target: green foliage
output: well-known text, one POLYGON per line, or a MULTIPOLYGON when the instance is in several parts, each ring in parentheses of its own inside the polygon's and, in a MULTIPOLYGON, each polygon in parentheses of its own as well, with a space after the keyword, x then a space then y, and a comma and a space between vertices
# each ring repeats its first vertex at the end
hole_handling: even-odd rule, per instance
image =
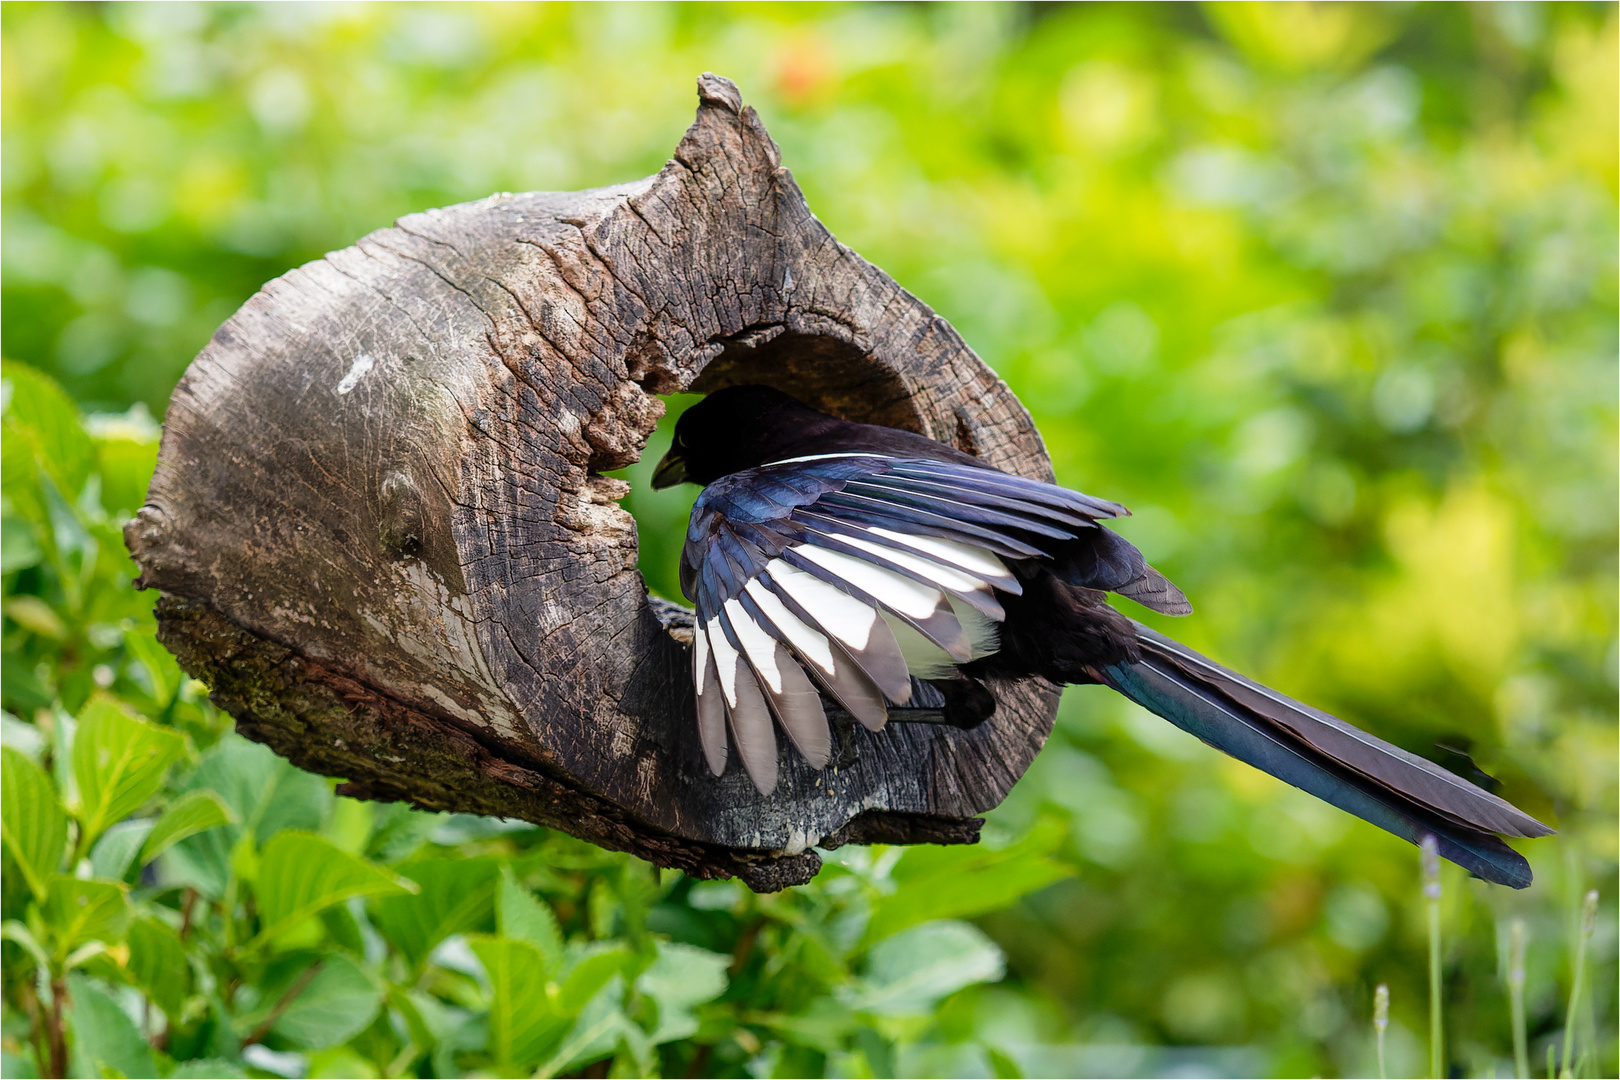
POLYGON ((61 862, 68 821, 54 790, 45 774, 18 752, 6 746, 0 749, 3 771, 0 775, 0 796, 4 801, 0 817, 0 828, 8 852, 37 898, 43 898, 49 881, 61 862))
MULTIPOLYGON (((690 117, 697 71, 731 74, 764 117, 816 213, 845 241, 947 316, 1032 409, 1063 482, 1133 506, 1122 530, 1191 594, 1200 614, 1168 629, 1191 644, 1416 750, 1500 776, 1506 795, 1559 826, 1560 837, 1525 845, 1539 884, 1518 896, 1444 874, 1446 1049, 1454 1072, 1509 1075, 1511 997, 1522 999, 1530 1061, 1572 1045, 1576 1076, 1615 1071, 1615 897, 1603 892, 1585 953, 1584 890, 1614 879, 1616 780, 1616 18, 1612 6, 1450 5, 246 6, 35 4, 0 7, 5 52, 0 505, 4 1072, 46 1074, 60 1030, 65 1072, 161 1076, 566 1074, 803 1075, 1370 1074, 1373 986, 1391 987, 1387 1050, 1392 1075, 1422 1067, 1427 1019, 1426 915, 1411 849, 1217 756, 1118 700, 1071 690, 1048 746, 973 849, 840 849, 812 885, 771 897, 666 873, 538 829, 352 802, 231 729, 161 645, 121 539, 157 461, 156 415, 207 335, 266 280, 410 211, 508 191, 616 184, 657 170, 690 117), (1527 930, 1522 973, 1500 971, 1515 921, 1527 930)), ((646 489, 683 396, 628 472, 648 584, 669 597, 691 492, 646 489)))

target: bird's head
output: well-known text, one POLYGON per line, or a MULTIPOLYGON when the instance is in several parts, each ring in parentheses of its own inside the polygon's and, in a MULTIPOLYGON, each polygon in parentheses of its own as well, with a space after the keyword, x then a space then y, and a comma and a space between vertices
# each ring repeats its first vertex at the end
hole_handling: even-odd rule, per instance
POLYGON ((705 486, 726 475, 758 465, 816 451, 818 436, 845 423, 810 407, 780 391, 764 386, 733 386, 711 393, 684 413, 676 424, 672 445, 655 470, 651 487, 660 490, 686 481, 705 486))

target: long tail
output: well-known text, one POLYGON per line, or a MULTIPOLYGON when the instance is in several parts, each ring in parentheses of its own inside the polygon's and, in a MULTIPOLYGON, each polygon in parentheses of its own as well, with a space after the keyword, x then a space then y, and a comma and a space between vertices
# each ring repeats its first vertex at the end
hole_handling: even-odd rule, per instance
POLYGON ((1497 836, 1541 837, 1554 831, 1506 802, 1455 775, 1318 710, 1288 698, 1223 667, 1138 623, 1142 662, 1116 664, 1095 672, 1101 681, 1212 746, 1417 845, 1426 834, 1435 836, 1440 854, 1486 880, 1520 889, 1530 885, 1533 877, 1527 861, 1497 836))

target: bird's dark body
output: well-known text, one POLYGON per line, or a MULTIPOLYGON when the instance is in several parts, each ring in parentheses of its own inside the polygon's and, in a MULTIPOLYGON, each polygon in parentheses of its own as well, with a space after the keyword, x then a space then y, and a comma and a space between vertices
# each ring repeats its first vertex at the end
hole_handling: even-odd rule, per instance
POLYGON ((839 420, 766 387, 734 387, 711 395, 684 415, 654 484, 692 481, 706 486, 694 507, 681 564, 682 586, 698 607, 694 668, 700 731, 711 769, 725 768, 728 731, 755 785, 769 793, 777 775, 773 718, 814 766, 827 762, 826 722, 814 682, 874 731, 923 678, 944 697, 944 721, 962 728, 993 720, 994 700, 980 681, 994 675, 1107 685, 1212 745, 1413 842, 1433 834, 1442 854, 1487 879, 1519 887, 1530 884, 1529 865, 1495 835, 1538 836, 1551 831, 1511 805, 1434 765, 1232 672, 1117 612, 1105 596, 1115 591, 1166 615, 1190 614, 1186 598, 1127 542, 1100 522, 1129 513, 1114 503, 1001 472, 961 452, 914 433, 839 420))

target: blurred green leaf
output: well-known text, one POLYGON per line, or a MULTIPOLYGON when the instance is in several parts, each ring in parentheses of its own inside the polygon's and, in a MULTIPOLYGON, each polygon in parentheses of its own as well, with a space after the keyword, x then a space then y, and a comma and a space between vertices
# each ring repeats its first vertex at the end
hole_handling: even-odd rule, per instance
POLYGON ((317 1050, 342 1044, 361 1032, 376 1016, 382 1001, 382 990, 358 965, 342 954, 330 954, 321 961, 321 968, 272 1025, 271 1031, 300 1049, 317 1050))
POLYGON ((0 574, 8 574, 31 567, 39 563, 44 556, 36 528, 32 522, 20 516, 7 513, 0 517, 0 574))
POLYGON ((99 942, 112 946, 123 938, 131 916, 125 887, 119 883, 58 876, 51 880, 43 914, 53 938, 55 959, 60 962, 86 943, 99 942))
POLYGON ((0 801, 4 802, 0 815, 0 834, 36 898, 44 899, 51 878, 60 866, 66 841, 68 818, 46 774, 19 752, 8 746, 1 749, 0 801))
POLYGON ((37 597, 24 595, 10 598, 5 602, 3 609, 5 616, 31 632, 59 642, 68 636, 68 631, 62 619, 52 608, 37 597))
POLYGON ((236 1080, 250 1076, 237 1063, 224 1058, 198 1058, 177 1063, 173 1071, 168 1074, 170 1080, 236 1080))
POLYGON ((132 516, 145 504, 147 489, 156 466, 158 446, 156 439, 145 441, 123 437, 96 440, 96 463, 102 486, 101 504, 109 514, 123 513, 132 516))
POLYGON ((335 847, 328 841, 312 834, 290 830, 277 833, 265 846, 259 861, 256 892, 263 926, 256 941, 264 942, 328 906, 354 897, 418 891, 417 884, 335 847))
POLYGON ((81 804, 79 848, 87 851, 104 830, 136 810, 157 792, 170 765, 186 750, 183 737, 134 718, 126 712, 126 707, 110 696, 98 694, 78 713, 79 724, 74 743, 73 764, 81 804))
POLYGON ((153 821, 149 819, 129 819, 114 825, 105 831, 90 853, 92 877, 109 880, 123 879, 153 828, 153 821))
POLYGON ((610 979, 619 974, 635 959, 635 955, 624 946, 598 945, 574 963, 561 983, 557 997, 557 1008, 563 1015, 575 1016, 600 990, 610 979))
POLYGON ((636 978, 636 989, 657 1003, 657 1023, 648 1036, 654 1045, 690 1037, 699 1029, 698 1020, 691 1010, 718 997, 725 992, 728 982, 726 973, 732 957, 674 942, 660 942, 654 962, 636 978))
MULTIPOLYGON (((0 421, 5 441, 31 451, 35 462, 62 490, 72 495, 77 494, 89 473, 94 461, 93 447, 83 428, 78 408, 56 382, 37 369, 10 361, 0 361, 0 381, 3 385, 4 406, 0 421)), ((13 479, 12 470, 8 468, 6 478, 8 485, 13 479)))
POLYGON ((236 818, 239 824, 219 827, 175 843, 164 856, 165 873, 171 880, 191 885, 212 898, 222 897, 229 874, 233 852, 244 833, 261 844, 281 829, 316 830, 321 826, 334 796, 323 779, 298 769, 267 748, 230 733, 204 754, 200 763, 184 786, 187 791, 211 791, 218 795, 236 818))
POLYGON ((893 893, 877 901, 864 939, 870 943, 910 926, 930 920, 968 917, 1004 908, 1023 896, 1074 874, 1075 868, 1048 857, 1063 844, 1066 835, 1057 820, 1045 820, 1016 845, 997 850, 980 845, 912 847, 905 851, 891 876, 898 886, 893 893))
POLYGON ((139 861, 143 864, 154 859, 178 841, 201 832, 234 822, 232 815, 218 795, 210 791, 193 790, 174 800, 156 821, 140 849, 139 861))
POLYGON ((154 1077, 159 1075, 150 1046, 135 1025, 112 998, 90 980, 79 974, 69 975, 68 990, 72 1004, 67 1025, 73 1034, 73 1055, 79 1067, 73 1075, 94 1076, 154 1077))
POLYGON ((544 960, 546 977, 555 979, 564 969, 564 955, 561 934, 555 916, 549 907, 526 890, 517 882, 509 865, 502 865, 496 893, 496 921, 499 934, 505 937, 526 942, 536 947, 544 960))
POLYGON ((470 936, 467 943, 483 964, 491 986, 489 1046, 496 1062, 513 1065, 532 1065, 544 1058, 568 1029, 575 1014, 562 1012, 548 993, 544 958, 536 947, 526 942, 487 936, 470 936))
POLYGON ((851 1008, 886 1015, 908 1015, 925 1013, 944 997, 974 983, 998 981, 1007 970, 1003 952, 976 927, 960 921, 944 920, 919 925, 883 939, 869 951, 865 975, 854 984, 843 998, 851 1008))
POLYGON ((418 894, 383 897, 373 902, 373 923, 386 940, 399 948, 412 965, 420 965, 440 942, 450 935, 487 927, 494 903, 495 884, 502 864, 495 858, 462 858, 418 861, 399 866, 398 873, 419 885, 418 894))
POLYGON ((127 966, 131 978, 172 1021, 179 1021, 186 992, 190 982, 190 970, 184 948, 175 930, 159 920, 151 917, 138 917, 131 922, 127 935, 129 954, 127 966))
MULTIPOLYGON (((645 1063, 649 1060, 644 1033, 629 1020, 621 1007, 622 985, 616 972, 613 979, 601 987, 583 1007, 551 1058, 535 1074, 540 1077, 550 1077, 573 1071, 611 1054, 622 1044, 628 1044, 632 1059, 645 1063)), ((645 1072, 647 1067, 643 1064, 636 1072, 645 1072)))

